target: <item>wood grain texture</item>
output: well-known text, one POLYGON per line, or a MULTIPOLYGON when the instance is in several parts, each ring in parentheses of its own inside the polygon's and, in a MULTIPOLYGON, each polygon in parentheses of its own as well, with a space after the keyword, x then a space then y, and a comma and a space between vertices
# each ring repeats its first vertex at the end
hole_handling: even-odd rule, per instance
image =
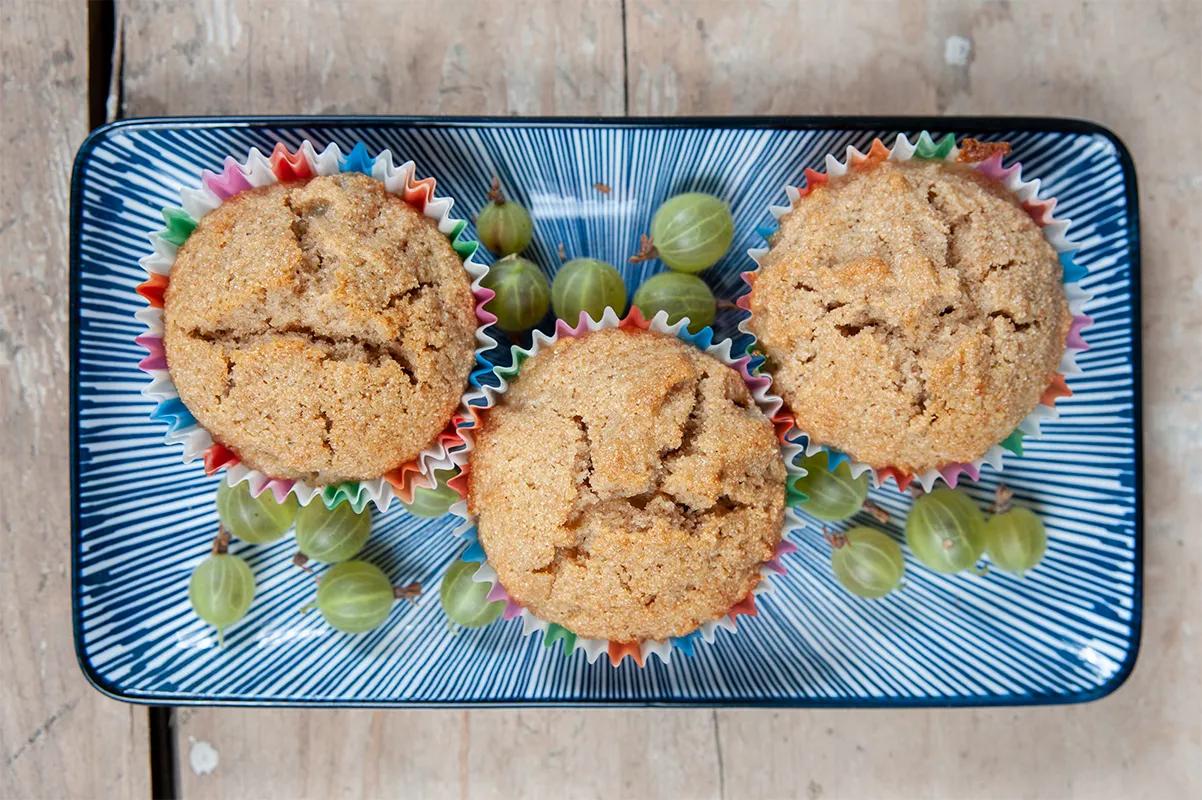
POLYGON ((178 723, 183 798, 309 797, 334 798, 411 797, 415 798, 684 797, 717 797, 722 779, 710 711, 614 710, 341 711, 199 709, 180 712, 178 723), (216 750, 216 768, 207 772, 216 750))
POLYGON ((484 114, 621 114, 624 101, 620 0, 539 1, 484 4, 462 0, 416 0, 300 3, 289 0, 210 0, 189 4, 160 0, 133 0, 119 5, 125 40, 124 115, 253 113, 484 114))
MULTIPOLYGON (((1194 533, 1202 493, 1181 467, 1202 461, 1202 371, 1193 355, 1202 334, 1202 161, 1188 136, 1202 127, 1202 17, 1195 2, 896 3, 673 1, 485 3, 300 3, 218 0, 199 4, 132 2, 120 4, 126 47, 124 113, 370 113, 617 114, 627 96, 633 114, 1020 113, 1086 116, 1114 128, 1132 149, 1139 170, 1143 228, 1147 494, 1145 630, 1139 666, 1115 696, 1087 706, 1037 709, 847 712, 636 710, 338 712, 201 709, 182 711, 177 724, 184 797, 541 797, 554 795, 654 797, 1184 797, 1202 794, 1202 645, 1195 616, 1202 605, 1202 540, 1194 533)), ((65 206, 66 153, 82 137, 83 91, 53 85, 79 69, 81 35, 28 10, 15 26, 5 6, 4 133, 26 128, 29 112, 56 122, 37 144, 56 165, 48 189, 1 197, 0 244, 23 257, 0 272, 2 415, 15 434, 2 440, 6 455, 35 452, 64 499, 64 323, 53 293, 63 273, 63 226, 40 221, 65 206), (31 92, 11 88, 16 67, 31 92), (64 31, 73 50, 60 52, 64 31)), ((66 614, 60 547, 37 549, 27 531, 65 539, 65 499, 50 518, 14 503, 42 481, 20 474, 2 486, 2 670, 25 699, 3 714, 4 757, 43 730, 3 775, 26 783, 51 770, 69 793, 81 784, 125 788, 94 770, 123 770, 131 787, 145 753, 122 753, 108 718, 142 720, 88 693, 70 660, 68 640, 46 661, 36 649, 46 623, 12 598, 33 596, 43 567, 48 573, 45 607, 66 614), (85 743, 70 739, 75 721, 98 732, 85 743)), ((41 187, 48 177, 24 161, 14 166, 26 186, 41 187)))
POLYGON ((87 131, 86 8, 78 3, 23 0, 0 7, 0 137, 6 144, 0 158, 6 188, 0 198, 0 412, 0 681, 0 797, 146 797, 149 793, 146 711, 106 699, 86 684, 74 657, 70 612, 68 476, 67 465, 67 226, 69 179, 74 153, 87 131))

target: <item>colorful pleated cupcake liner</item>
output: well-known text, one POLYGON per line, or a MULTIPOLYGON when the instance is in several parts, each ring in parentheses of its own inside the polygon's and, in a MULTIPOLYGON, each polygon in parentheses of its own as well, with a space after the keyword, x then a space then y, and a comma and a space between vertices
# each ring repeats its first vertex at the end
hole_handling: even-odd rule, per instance
MULTIPOLYGON (((1075 356, 1089 347, 1082 334, 1094 321, 1083 312, 1092 295, 1080 286, 1088 271, 1073 258, 1080 246, 1067 238, 1071 220, 1055 218, 1055 198, 1039 198, 1040 179, 1023 180, 1020 163, 1003 166, 1003 154, 998 152, 968 166, 1009 190, 1042 230, 1056 252, 1061 265, 1065 291, 1072 320, 1059 367, 1033 410, 1006 438, 991 447, 981 458, 965 463, 954 463, 916 474, 892 467, 876 468, 834 448, 813 442, 807 433, 794 422, 785 439, 803 445, 806 457, 827 451, 830 469, 846 461, 854 477, 868 472, 875 486, 881 486, 891 479, 903 492, 915 481, 929 492, 939 480, 954 488, 963 475, 977 481, 983 464, 1002 471, 1004 455, 1022 456, 1024 439, 1039 436, 1041 424, 1057 419, 1056 400, 1072 395, 1065 378, 1081 374, 1075 356)), ((924 130, 913 143, 903 134, 898 134, 891 148, 876 138, 866 154, 849 145, 842 163, 834 155, 825 156, 823 172, 806 168, 802 187, 785 186, 788 204, 770 207, 774 222, 757 230, 766 245, 747 251, 757 268, 742 274, 749 291, 738 297, 737 306, 750 313, 750 294, 763 259, 770 250, 769 238, 778 230, 778 220, 793 209, 814 187, 826 184, 830 178, 843 176, 850 170, 867 168, 883 161, 935 160, 957 162, 961 152, 954 135, 948 134, 936 141, 924 130)), ((759 373, 765 361, 746 318, 737 327, 753 339, 748 351, 754 355, 754 371, 759 373)), ((786 407, 781 415, 791 416, 786 407)))
MULTIPOLYGON (((409 503, 414 488, 435 486, 434 471, 454 467, 453 451, 464 446, 452 420, 438 438, 411 461, 376 479, 321 486, 298 480, 271 477, 242 463, 237 453, 214 440, 185 407, 169 375, 163 343, 163 298, 178 251, 205 215, 243 191, 277 183, 356 171, 381 181, 386 189, 437 223, 471 275, 477 321, 475 358, 478 368, 491 367, 484 354, 498 345, 487 330, 496 319, 484 306, 495 294, 480 285, 489 268, 474 259, 479 244, 463 236, 467 222, 450 216, 453 200, 437 196, 434 178, 417 178, 413 161, 394 166, 392 153, 386 149, 373 157, 361 142, 345 154, 333 142, 320 152, 307 139, 294 151, 278 143, 268 157, 252 147, 244 163, 227 156, 221 174, 203 171, 199 188, 181 189, 181 206, 162 209, 164 228, 149 234, 154 253, 139 260, 149 277, 136 290, 149 304, 135 315, 147 328, 135 341, 149 353, 138 365, 152 379, 142 393, 158 401, 150 418, 167 423, 166 444, 181 446, 184 463, 202 459, 207 475, 225 470, 227 483, 247 482, 255 496, 268 489, 281 501, 291 493, 304 505, 319 497, 329 507, 348 501, 358 512, 370 503, 385 511, 395 496, 409 503)), ((467 410, 461 402, 460 414, 467 410)))
MULTIPOLYGON (((524 362, 563 337, 579 337, 595 331, 618 328, 649 330, 675 337, 711 355, 740 374, 748 386, 758 407, 773 422, 788 471, 786 482, 789 487, 806 472, 799 464, 802 447, 783 438, 791 428, 791 418, 782 414, 783 401, 771 392, 771 377, 751 371, 752 357, 732 354, 730 339, 715 343, 713 330, 707 327, 694 334, 689 332, 687 319, 668 325, 668 313, 661 311, 648 321, 635 306, 622 319, 609 307, 597 322, 583 312, 576 327, 559 320, 552 335, 535 330, 530 348, 511 347, 510 363, 472 376, 476 390, 468 395, 469 413, 457 419, 458 432, 465 446, 452 456, 461 472, 448 483, 466 498, 474 432, 519 372, 524 362)), ((473 517, 462 500, 449 510, 464 520, 455 532, 468 542, 462 558, 480 564, 474 580, 490 583, 489 600, 505 602, 504 620, 521 619, 524 635, 539 634, 545 647, 560 647, 565 657, 581 649, 590 664, 606 655, 611 666, 619 666, 628 656, 641 668, 653 654, 667 664, 674 650, 690 656, 700 644, 712 644, 721 630, 733 635, 737 630, 737 617, 757 615, 756 597, 771 590, 771 578, 786 573, 781 558, 797 549, 787 538, 789 531, 806 525, 791 505, 786 505, 782 536, 772 557, 760 566, 760 578, 753 590, 719 619, 704 623, 699 629, 684 636, 661 641, 626 643, 580 637, 562 626, 537 617, 508 594, 479 542, 473 517)), ((797 499, 790 493, 790 503, 797 499)))

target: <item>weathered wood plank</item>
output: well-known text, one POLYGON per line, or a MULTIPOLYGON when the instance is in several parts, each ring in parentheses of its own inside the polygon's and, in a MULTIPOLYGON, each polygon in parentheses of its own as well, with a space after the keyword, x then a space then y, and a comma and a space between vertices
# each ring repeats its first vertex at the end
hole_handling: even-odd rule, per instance
POLYGON ((401 711, 290 711, 201 709, 179 713, 182 796, 188 798, 304 797, 359 798, 392 796, 445 798, 450 797, 718 797, 721 771, 716 753, 711 711, 609 711, 559 710, 401 711))
POLYGON ((301 3, 285 1, 221 0, 194 5, 167 1, 137 0, 121 4, 120 19, 125 35, 124 108, 125 115, 242 113, 507 114, 621 114, 623 109, 622 34, 620 0, 594 0, 480 4, 461 0, 446 2, 368 0, 352 3, 301 3))
POLYGON ((788 713, 718 711, 728 785, 765 798, 806 792, 810 798, 879 796, 1008 797, 1188 796, 1202 791, 1202 640, 1193 616, 1202 602, 1202 539, 1191 535, 1202 500, 1199 484, 1182 477, 1182 466, 1202 460, 1202 367, 1179 354, 1195 352, 1202 330, 1202 156, 1189 139, 1202 123, 1202 15, 1190 0, 1145 3, 970 3, 916 2, 872 4, 761 3, 754 12, 719 0, 630 0, 627 17, 631 112, 638 114, 770 113, 775 114, 1039 114, 1092 118, 1116 130, 1134 154, 1140 181, 1143 234, 1146 496, 1146 592, 1142 655, 1128 686, 1099 704, 1055 709, 788 713))
POLYGON ((67 471, 67 221, 70 172, 74 153, 87 131, 87 9, 80 3, 21 0, 0 7, 0 139, 6 143, 0 161, 6 187, 0 198, 0 341, 0 460, 0 672, 4 683, 0 712, 0 797, 146 797, 149 793, 146 710, 107 700, 86 684, 74 657, 70 612, 68 482, 67 471))

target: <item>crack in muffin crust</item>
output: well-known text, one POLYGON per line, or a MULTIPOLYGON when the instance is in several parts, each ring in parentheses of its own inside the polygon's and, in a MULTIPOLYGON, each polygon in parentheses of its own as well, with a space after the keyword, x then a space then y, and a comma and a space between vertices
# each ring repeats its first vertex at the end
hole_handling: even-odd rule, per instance
POLYGON ((866 170, 851 172, 813 190, 783 217, 751 290, 749 326, 764 351, 776 385, 803 429, 818 443, 832 446, 876 467, 897 467, 912 473, 979 458, 1010 433, 1037 404, 1059 364, 1071 320, 1056 253, 1032 219, 1005 190, 966 167, 939 162, 882 163, 866 170))
MULTIPOLYGON (((221 329, 206 331, 195 329, 185 334, 191 338, 211 344, 221 345, 226 349, 267 342, 282 338, 288 338, 306 342, 324 353, 324 361, 364 361, 378 365, 390 360, 400 368, 411 385, 417 385, 414 368, 401 342, 395 341, 382 343, 350 335, 339 337, 322 335, 303 325, 290 325, 283 327, 237 332, 221 329)), ((227 374, 232 368, 233 362, 227 358, 227 374)), ((430 352, 438 353, 443 348, 431 347, 430 352)), ((227 384, 232 387, 232 380, 227 384)))
POLYGON ((725 614, 757 584, 760 565, 771 557, 782 533, 785 467, 771 423, 760 411, 737 372, 671 336, 642 331, 608 330, 560 340, 524 363, 520 374, 485 419, 472 454, 468 502, 483 546, 507 591, 535 614, 589 638, 629 641, 679 636, 725 614))
POLYGON ((349 173, 253 189, 234 197, 204 217, 178 253, 164 301, 164 344, 171 376, 186 407, 214 438, 234 450, 245 463, 274 477, 329 483, 377 477, 413 458, 441 432, 457 406, 473 361, 475 317, 470 281, 455 251, 433 223, 373 179, 349 173))

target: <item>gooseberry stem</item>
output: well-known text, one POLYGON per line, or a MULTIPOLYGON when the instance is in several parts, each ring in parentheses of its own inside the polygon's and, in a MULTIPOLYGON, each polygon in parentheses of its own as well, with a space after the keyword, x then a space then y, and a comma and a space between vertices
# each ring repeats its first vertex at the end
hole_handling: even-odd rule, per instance
POLYGON ((641 234, 639 249, 637 253, 628 258, 629 263, 640 263, 657 257, 657 253, 651 236, 647 234, 641 234))
POLYGON ((489 200, 499 206, 504 204, 506 200, 501 190, 498 176, 493 176, 490 189, 488 195, 489 200))
POLYGON ((1014 495, 1013 491, 1003 484, 999 483, 995 492, 995 496, 992 506, 992 513, 997 514, 1002 514, 1009 510, 1012 504, 1012 500, 1014 495))
POLYGON ((397 586, 393 587, 394 599, 403 599, 408 601, 414 603, 422 591, 422 585, 418 582, 414 582, 403 586, 397 586))
POLYGON ((218 532, 212 543, 211 550, 212 554, 217 555, 227 554, 230 537, 223 524, 219 524, 218 532))
POLYGON ((838 532, 833 532, 824 526, 822 530, 824 540, 834 548, 838 549, 848 545, 847 537, 843 534, 838 532))
POLYGON ((307 564, 309 557, 303 553, 298 551, 292 558, 292 564, 297 567, 303 570, 315 578, 316 578, 315 572, 307 564))
POLYGON ((863 510, 867 512, 875 518, 880 524, 888 524, 890 520, 890 516, 888 511, 869 500, 865 500, 863 504, 863 510))

